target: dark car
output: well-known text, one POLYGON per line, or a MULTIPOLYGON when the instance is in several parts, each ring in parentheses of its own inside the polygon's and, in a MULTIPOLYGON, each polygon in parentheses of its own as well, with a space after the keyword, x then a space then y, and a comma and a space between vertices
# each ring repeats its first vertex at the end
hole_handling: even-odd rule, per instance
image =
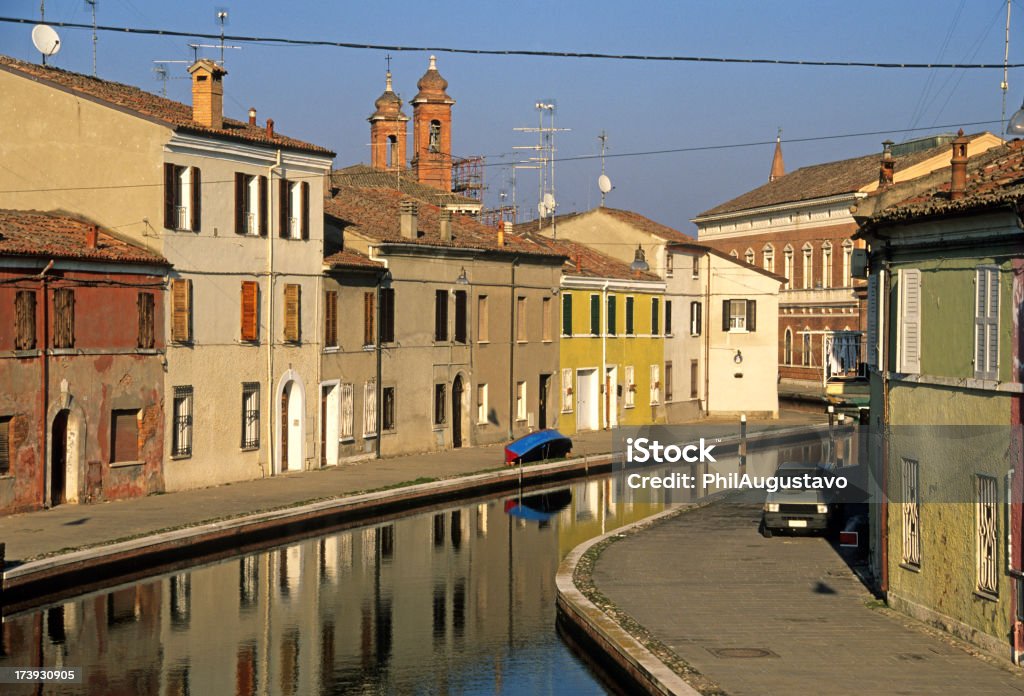
POLYGON ((768 492, 763 508, 763 515, 760 530, 765 537, 770 537, 774 531, 818 532, 823 534, 832 530, 836 517, 831 492, 823 487, 813 487, 816 482, 820 486, 827 472, 821 465, 791 462, 780 465, 774 476, 781 483, 777 491, 768 492))

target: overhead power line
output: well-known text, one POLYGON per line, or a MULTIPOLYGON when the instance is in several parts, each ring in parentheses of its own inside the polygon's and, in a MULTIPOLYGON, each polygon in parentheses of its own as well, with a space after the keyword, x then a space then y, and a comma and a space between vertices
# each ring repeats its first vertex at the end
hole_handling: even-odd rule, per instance
MULTIPOLYGON (((688 62, 719 64, 744 64, 825 67, 846 67, 898 69, 1004 69, 1004 63, 925 63, 903 62, 842 61, 671 55, 615 54, 592 52, 548 51, 517 49, 481 49, 438 46, 419 46, 388 44, 374 44, 325 40, 233 35, 121 26, 98 25, 70 22, 49 22, 57 27, 141 35, 196 38, 277 45, 345 48, 349 49, 398 51, 482 55, 541 57, 637 61, 688 62)), ((37 19, 11 17, 0 17, 0 23, 37 24, 37 19)), ((1024 64, 1014 63, 1005 67, 1014 68, 1024 67, 1024 64)))

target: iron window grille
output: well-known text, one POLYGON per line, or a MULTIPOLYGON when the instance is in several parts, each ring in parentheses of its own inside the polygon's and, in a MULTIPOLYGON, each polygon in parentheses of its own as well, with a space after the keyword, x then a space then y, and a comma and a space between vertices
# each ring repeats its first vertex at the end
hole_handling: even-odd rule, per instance
POLYGON ((998 595, 997 538, 997 501, 998 489, 996 479, 988 476, 977 475, 976 534, 977 590, 990 595, 998 595))
POLYGON ((188 457, 192 455, 193 399, 193 386, 178 386, 173 388, 173 399, 172 456, 179 457, 188 457))
POLYGON ((916 460, 902 459, 902 508, 903 527, 902 531, 903 543, 903 563, 916 567, 920 567, 921 561, 920 536, 919 491, 919 466, 916 460))
POLYGON ((258 449, 260 445, 260 385, 256 382, 244 382, 242 386, 242 408, 241 449, 258 449))

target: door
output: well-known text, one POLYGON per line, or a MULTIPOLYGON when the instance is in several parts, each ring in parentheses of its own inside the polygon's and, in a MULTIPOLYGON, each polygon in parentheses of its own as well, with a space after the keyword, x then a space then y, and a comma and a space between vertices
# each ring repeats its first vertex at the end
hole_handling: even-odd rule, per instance
POLYGON ((56 506, 66 503, 66 473, 68 457, 67 444, 68 418, 69 410, 61 410, 54 419, 51 434, 50 490, 49 506, 56 506))
POLYGON ((281 457, 279 471, 283 472, 287 469, 288 455, 288 412, 289 392, 292 384, 288 383, 282 392, 280 409, 281 417, 280 431, 281 449, 280 447, 281 457))
POLYGON ((596 430, 599 426, 599 377, 597 368, 577 370, 577 430, 596 430))
POLYGON ((320 434, 321 444, 321 466, 332 466, 338 464, 339 452, 340 387, 336 384, 322 385, 321 400, 320 434))
POLYGON ((538 429, 543 430, 548 428, 547 416, 548 391, 551 374, 540 374, 539 390, 538 429))
POLYGON ((617 427, 618 423, 618 397, 617 374, 617 367, 607 367, 604 383, 605 399, 605 427, 610 428, 617 427))
POLYGON ((458 375, 453 382, 452 391, 452 429, 453 447, 458 448, 462 446, 462 417, 463 381, 461 375, 458 375))
POLYGON ((287 400, 287 421, 285 429, 287 435, 282 441, 282 452, 284 452, 284 445, 287 444, 287 452, 285 462, 288 471, 301 471, 303 464, 303 446, 302 417, 304 408, 301 389, 296 388, 295 381, 290 381, 285 390, 285 396, 287 400))
POLYGON ((324 386, 322 388, 320 410, 320 463, 321 467, 327 466, 327 405, 328 395, 330 391, 330 387, 324 386))

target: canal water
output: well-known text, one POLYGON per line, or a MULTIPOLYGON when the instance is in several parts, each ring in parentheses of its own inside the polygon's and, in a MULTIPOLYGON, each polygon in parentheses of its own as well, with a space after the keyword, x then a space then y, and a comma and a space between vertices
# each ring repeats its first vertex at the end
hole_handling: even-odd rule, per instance
MULTIPOLYGON (((554 575, 562 558, 580 542, 661 511, 668 505, 694 499, 696 492, 632 490, 617 475, 581 480, 552 489, 480 499, 316 537, 102 591, 6 618, 0 633, 0 667, 79 668, 84 678, 79 684, 2 685, 1 693, 214 695, 405 694, 604 694, 609 690, 557 636, 554 575)), ((778 461, 778 451, 751 455, 748 467, 771 473, 778 461)), ((736 460, 720 460, 719 471, 736 470, 736 460)))

